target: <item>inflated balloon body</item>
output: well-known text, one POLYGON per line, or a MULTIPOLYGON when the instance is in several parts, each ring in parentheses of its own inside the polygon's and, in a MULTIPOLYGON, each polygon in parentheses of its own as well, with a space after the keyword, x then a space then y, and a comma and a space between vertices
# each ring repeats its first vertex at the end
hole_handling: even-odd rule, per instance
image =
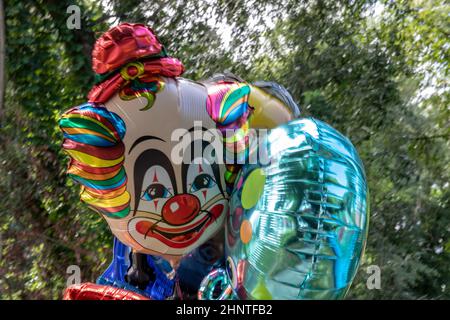
MULTIPOLYGON (((179 77, 185 69, 180 61, 169 56, 151 29, 143 25, 125 23, 111 29, 99 38, 94 47, 92 60, 97 82, 89 94, 87 103, 73 108, 61 116, 60 127, 64 135, 63 147, 70 157, 68 175, 81 185, 81 199, 104 218, 116 238, 113 264, 98 281, 106 285, 116 285, 127 289, 126 284, 139 288, 139 294, 148 294, 154 290, 165 293, 159 297, 167 296, 168 289, 154 289, 155 283, 165 283, 173 277, 159 261, 167 260, 174 270, 198 269, 210 261, 197 251, 222 230, 228 211, 228 198, 240 166, 233 160, 246 159, 251 149, 248 143, 251 128, 273 128, 298 116, 298 108, 284 87, 268 82, 248 83, 232 75, 220 75, 202 82, 196 82, 179 77), (215 139, 214 132, 223 133, 233 131, 224 139, 215 139), (168 274, 168 278, 160 277, 156 269, 168 274), (231 160, 226 163, 220 160, 231 160)), ((224 246, 221 240, 215 247, 224 246)))
POLYGON ((365 246, 368 224, 368 191, 363 166, 351 142, 330 126, 316 119, 299 119, 272 130, 267 136, 265 151, 268 161, 263 165, 245 165, 238 176, 230 202, 230 214, 226 228, 226 247, 227 261, 226 270, 215 270, 203 281, 199 297, 205 299, 217 298, 226 299, 332 299, 344 297, 354 277, 365 246), (222 292, 218 298, 212 293, 216 286, 222 286, 222 292))

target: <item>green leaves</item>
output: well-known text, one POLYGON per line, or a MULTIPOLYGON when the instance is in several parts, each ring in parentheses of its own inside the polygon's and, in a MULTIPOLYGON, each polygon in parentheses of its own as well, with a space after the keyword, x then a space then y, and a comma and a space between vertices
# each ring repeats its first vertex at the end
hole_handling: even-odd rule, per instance
POLYGON ((3 243, 0 264, 0 298, 59 298, 65 285, 66 266, 80 264, 84 281, 93 281, 107 266, 111 252, 111 235, 105 222, 79 202, 78 189, 64 174, 67 158, 60 151, 61 136, 57 128, 57 120, 62 111, 84 102, 94 79, 90 64, 90 52, 95 39, 113 23, 129 21, 147 23, 155 30, 170 55, 179 58, 186 67, 185 77, 197 80, 228 70, 250 81, 258 80, 275 81, 285 85, 302 107, 303 116, 311 115, 327 122, 349 136, 363 159, 370 186, 372 213, 366 259, 350 292, 349 298, 448 298, 449 256, 448 234, 450 202, 449 184, 450 176, 450 140, 448 16, 449 6, 442 0, 418 1, 273 1, 132 1, 110 0, 105 7, 95 2, 76 1, 82 12, 82 30, 69 30, 66 26, 66 8, 74 1, 24 1, 7 0, 5 4, 6 23, 7 85, 4 126, 0 130, 0 193, 6 196, 0 201, 0 227, 3 243), (368 290, 366 268, 371 263, 381 267, 381 290, 368 290))

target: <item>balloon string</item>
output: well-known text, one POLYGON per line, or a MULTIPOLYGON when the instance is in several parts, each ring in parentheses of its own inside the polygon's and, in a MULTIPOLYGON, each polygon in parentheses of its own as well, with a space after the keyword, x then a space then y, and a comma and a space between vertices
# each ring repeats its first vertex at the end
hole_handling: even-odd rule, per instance
POLYGON ((183 299, 183 295, 180 285, 179 278, 180 277, 176 276, 175 287, 175 297, 179 298, 181 300, 185 300, 183 299))

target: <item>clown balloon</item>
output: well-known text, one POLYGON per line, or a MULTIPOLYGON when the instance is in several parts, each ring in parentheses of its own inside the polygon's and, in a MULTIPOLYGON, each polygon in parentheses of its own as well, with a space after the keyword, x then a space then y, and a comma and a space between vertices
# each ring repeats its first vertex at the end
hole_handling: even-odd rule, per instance
POLYGON ((89 93, 87 102, 64 113, 59 123, 64 136, 63 147, 69 156, 68 175, 81 186, 81 200, 102 216, 115 236, 113 262, 95 284, 84 284, 67 288, 65 299, 144 299, 195 298, 200 287, 200 298, 217 298, 210 292, 218 283, 215 279, 221 274, 220 283, 226 289, 221 298, 338 298, 343 296, 354 275, 365 241, 367 226, 366 186, 362 165, 348 141, 322 123, 294 120, 299 117, 299 109, 285 88, 275 83, 261 81, 249 83, 231 74, 218 74, 209 79, 198 82, 182 78, 184 67, 178 59, 169 56, 153 31, 145 25, 124 23, 109 30, 97 40, 92 55, 92 64, 97 82, 89 93), (320 288, 328 292, 321 295, 311 295, 303 288, 320 288), (303 271, 304 279, 292 278, 292 267, 303 271), (272 164, 261 165, 265 156, 272 164), (320 259, 326 254, 332 260, 320 259), (276 262, 267 260, 272 255, 276 262))

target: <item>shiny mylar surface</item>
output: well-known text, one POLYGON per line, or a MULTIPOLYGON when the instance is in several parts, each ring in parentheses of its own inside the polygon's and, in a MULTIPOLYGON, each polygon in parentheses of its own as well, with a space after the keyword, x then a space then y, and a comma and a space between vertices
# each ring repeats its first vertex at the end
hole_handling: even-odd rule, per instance
POLYGON ((230 215, 226 228, 226 244, 228 281, 238 299, 338 299, 344 297, 355 275, 366 243, 369 213, 368 190, 363 166, 355 149, 349 140, 324 122, 309 118, 296 120, 271 131, 267 138, 267 155, 271 162, 267 165, 245 165, 237 179, 230 203, 230 215))

